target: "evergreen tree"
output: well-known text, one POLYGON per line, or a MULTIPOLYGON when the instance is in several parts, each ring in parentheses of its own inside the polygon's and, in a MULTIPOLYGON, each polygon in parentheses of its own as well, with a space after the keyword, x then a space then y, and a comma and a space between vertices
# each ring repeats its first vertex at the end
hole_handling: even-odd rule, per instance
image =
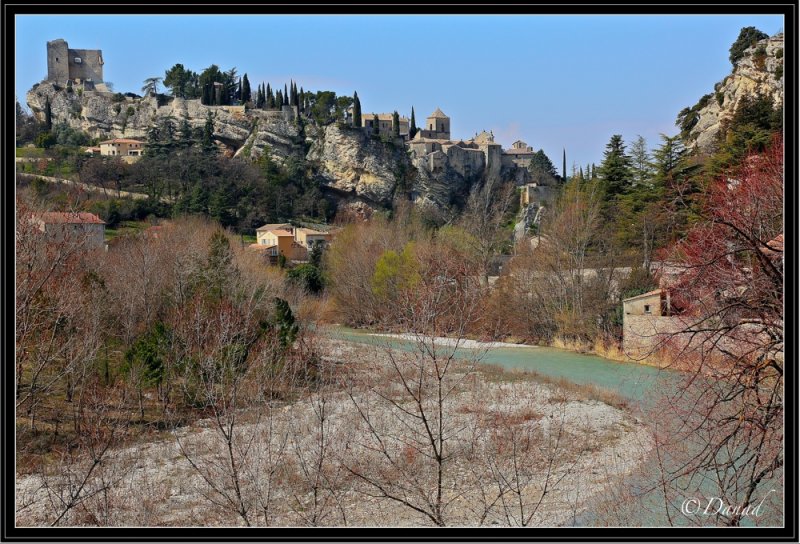
POLYGON ((298 99, 298 108, 300 112, 304 112, 305 110, 305 94, 302 86, 301 86, 298 99))
POLYGON ((379 120, 377 114, 373 114, 373 121, 372 134, 377 137, 380 133, 379 128, 379 120))
POLYGON ((353 118, 352 122, 354 127, 361 127, 362 123, 362 118, 360 101, 358 97, 357 92, 354 92, 353 105, 353 118))
POLYGON ((276 93, 275 102, 277 109, 281 109, 282 105, 284 104, 282 92, 279 89, 276 93))
POLYGON ((203 129, 202 146, 206 152, 213 150, 214 146, 213 141, 214 126, 214 122, 213 117, 211 111, 208 111, 207 118, 203 129))
POLYGON ((395 110, 392 115, 392 133, 394 138, 400 138, 400 126, 399 115, 397 111, 395 110))
POLYGON ((528 169, 535 182, 543 184, 548 184, 558 179, 558 174, 556 169, 553 164, 541 148, 540 150, 533 155, 529 164, 528 169))
POLYGON ((221 184, 211 193, 208 202, 208 211, 209 215, 220 223, 224 227, 231 226, 233 218, 231 214, 231 209, 232 205, 231 196, 234 191, 234 187, 221 184))
POLYGON ((47 96, 44 110, 45 112, 45 127, 46 131, 52 131, 52 112, 51 105, 49 97, 47 96))
POLYGON ((209 245, 209 251, 205 268, 203 272, 203 286, 207 295, 217 300, 222 297, 240 274, 233 260, 233 255, 228 238, 220 228, 212 234, 209 245))
POLYGON ((752 26, 742 28, 738 37, 729 50, 730 54, 729 58, 731 63, 734 65, 743 57, 746 50, 754 45, 759 41, 769 37, 767 34, 752 26))
POLYGON ((631 146, 630 151, 631 166, 632 180, 635 185, 639 185, 649 183, 652 173, 652 168, 650 162, 651 158, 647 148, 647 144, 645 139, 640 134, 631 146))
POLYGON ((245 73, 242 79, 241 99, 242 103, 250 102, 251 98, 251 92, 250 83, 247 74, 245 73))
POLYGON ((417 132, 417 129, 415 121, 415 115, 414 108, 412 105, 411 118, 410 116, 409 139, 413 139, 417 132))
POLYGON ((267 108, 270 109, 274 109, 275 107, 275 100, 272 89, 271 88, 269 83, 267 83, 266 90, 266 96, 267 108))
POLYGON ((189 213, 198 214, 204 214, 207 212, 208 198, 208 193, 203 181, 197 181, 194 185, 190 198, 187 210, 189 213))
POLYGON ((280 344, 283 348, 291 347, 295 340, 299 331, 299 327, 295 320, 289 305, 286 300, 276 297, 274 301, 275 303, 275 323, 280 344))
POLYGON ((599 176, 603 182, 606 193, 608 197, 612 198, 624 193, 630 188, 631 180, 631 171, 630 158, 625 152, 625 146, 621 135, 613 135, 607 145, 604 154, 604 159, 599 168, 599 176))
POLYGON ((182 147, 187 148, 192 145, 192 131, 191 126, 189 122, 188 113, 184 113, 179 130, 180 134, 180 138, 179 142, 182 147))
POLYGON ((285 83, 284 87, 283 100, 282 105, 288 105, 289 103, 289 97, 287 89, 287 85, 285 83))
POLYGON ((563 181, 566 182, 567 180, 566 160, 566 156, 565 147, 563 150, 562 165, 563 181))

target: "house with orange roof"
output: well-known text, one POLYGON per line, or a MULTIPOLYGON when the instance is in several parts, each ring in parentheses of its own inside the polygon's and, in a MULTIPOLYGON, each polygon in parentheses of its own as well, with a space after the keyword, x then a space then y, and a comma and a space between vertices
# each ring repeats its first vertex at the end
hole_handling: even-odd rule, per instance
POLYGON ((74 241, 84 244, 88 248, 105 248, 105 222, 96 215, 88 212, 44 212, 33 216, 32 220, 50 243, 56 243, 66 241, 74 241))
POLYGON ((133 139, 119 138, 100 142, 100 154, 104 156, 118 156, 122 157, 133 156, 141 156, 146 146, 145 142, 133 139))

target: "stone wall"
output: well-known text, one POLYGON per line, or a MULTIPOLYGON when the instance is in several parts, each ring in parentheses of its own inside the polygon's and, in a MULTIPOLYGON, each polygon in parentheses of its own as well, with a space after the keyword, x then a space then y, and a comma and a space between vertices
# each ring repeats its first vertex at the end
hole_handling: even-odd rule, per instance
POLYGON ((96 83, 104 81, 103 76, 102 51, 98 50, 74 49, 69 49, 69 79, 76 79, 85 80, 89 79, 96 83), (75 62, 75 58, 81 58, 80 64, 75 62))

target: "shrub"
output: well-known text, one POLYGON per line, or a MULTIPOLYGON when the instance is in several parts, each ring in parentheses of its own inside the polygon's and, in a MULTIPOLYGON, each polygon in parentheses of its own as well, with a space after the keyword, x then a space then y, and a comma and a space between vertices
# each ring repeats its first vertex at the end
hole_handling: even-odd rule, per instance
POLYGON ((776 67, 774 74, 774 76, 776 80, 780 80, 783 76, 783 65, 780 65, 776 67))
POLYGON ((782 49, 777 49, 775 53, 775 57, 776 59, 780 59, 783 58, 783 49, 781 48, 782 49))
POLYGON ((112 102, 117 103, 125 101, 126 99, 125 95, 121 93, 115 93, 112 98, 112 102))

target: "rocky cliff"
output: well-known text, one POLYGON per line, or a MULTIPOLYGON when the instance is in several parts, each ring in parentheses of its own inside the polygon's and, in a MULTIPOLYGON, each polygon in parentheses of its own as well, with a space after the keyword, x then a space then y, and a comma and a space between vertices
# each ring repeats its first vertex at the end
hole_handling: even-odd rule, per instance
POLYGON ((499 174, 499 157, 488 165, 483 153, 476 150, 466 151, 454 146, 425 157, 412 157, 401 142, 383 141, 361 131, 337 125, 317 126, 309 119, 298 120, 292 112, 269 111, 223 106, 203 106, 200 101, 160 96, 145 97, 66 88, 44 81, 27 92, 27 102, 37 119, 44 122, 48 103, 53 124, 64 122, 94 138, 107 139, 123 137, 146 139, 151 128, 170 118, 177 129, 185 120, 196 131, 203 131, 209 115, 213 121, 213 138, 227 155, 256 160, 266 152, 280 163, 290 157, 307 160, 324 191, 341 205, 367 215, 377 209, 390 208, 396 195, 414 198, 420 205, 433 205, 441 210, 462 205, 473 186, 499 174))
POLYGON ((784 98, 783 57, 784 45, 784 35, 780 33, 760 41, 746 50, 744 56, 736 62, 730 75, 715 85, 714 92, 706 95, 696 105, 681 112, 679 119, 687 145, 697 148, 702 151, 711 151, 724 121, 732 117, 740 101, 745 97, 762 96, 771 98, 775 106, 782 106, 784 98))

